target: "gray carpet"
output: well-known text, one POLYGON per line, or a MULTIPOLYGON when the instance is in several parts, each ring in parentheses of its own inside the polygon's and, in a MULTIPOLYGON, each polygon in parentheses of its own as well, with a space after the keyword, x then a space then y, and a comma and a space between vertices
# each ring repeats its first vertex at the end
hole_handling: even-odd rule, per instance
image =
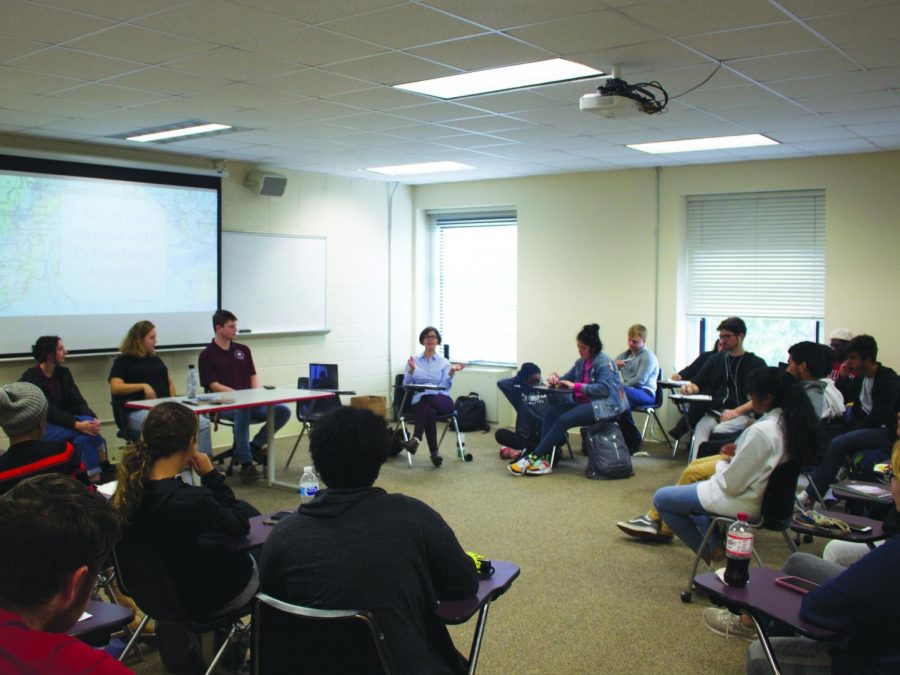
MULTIPOLYGON (((516 562, 523 571, 509 592, 492 605, 477 671, 486 674, 533 673, 743 673, 747 642, 716 636, 704 627, 701 615, 709 601, 696 593, 693 604, 683 604, 680 599, 693 557, 682 543, 655 545, 629 539, 617 529, 614 522, 644 513, 655 488, 674 482, 684 465, 684 450, 674 462, 664 444, 647 443, 651 457, 635 459, 635 478, 617 481, 589 481, 582 476, 586 460, 579 452, 580 441, 573 439, 576 460, 565 459, 551 476, 515 478, 508 473, 492 434, 468 433, 466 441, 476 460, 466 464, 453 459, 450 438, 444 439, 445 465, 435 471, 423 450, 409 469, 404 456, 388 460, 376 484, 391 492, 399 492, 424 500, 444 516, 465 548, 489 557, 516 562)), ((264 512, 297 507, 298 501, 295 491, 243 485, 231 479, 235 492, 264 512)), ((756 544, 767 566, 779 566, 789 553, 780 533, 758 533, 756 544)), ((468 653, 475 621, 450 629, 459 650, 468 653)), ((164 673, 155 653, 133 667, 139 674, 164 673)), ((287 479, 297 481, 309 454, 301 446, 287 479)), ((819 554, 823 545, 818 541, 802 549, 819 554)), ((284 439, 279 448, 290 447, 294 439, 284 439)))

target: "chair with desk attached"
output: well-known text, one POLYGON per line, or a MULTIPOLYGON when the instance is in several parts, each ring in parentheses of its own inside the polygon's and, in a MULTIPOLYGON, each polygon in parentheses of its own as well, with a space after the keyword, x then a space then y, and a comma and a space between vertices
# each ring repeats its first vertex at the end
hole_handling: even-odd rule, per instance
MULTIPOLYGON (((406 424, 407 419, 413 417, 412 404, 412 397, 413 389, 424 385, 403 385, 404 373, 395 375, 392 406, 395 421, 394 438, 399 433, 404 441, 408 441, 410 437, 406 424)), ((471 455, 466 454, 464 444, 458 424, 458 412, 454 409, 450 414, 436 416, 437 421, 445 424, 438 441, 439 448, 448 430, 452 428, 456 435, 458 459, 465 461, 470 461, 471 455)), ((412 467, 412 455, 407 449, 406 453, 409 466, 412 467)))
MULTIPOLYGON (((802 467, 801 460, 788 460, 774 469, 770 476, 763 496, 760 519, 749 524, 755 529, 780 532, 792 553, 798 550, 789 533, 793 518, 796 488, 802 467)), ((733 517, 710 514, 710 524, 694 559, 686 590, 681 593, 682 601, 689 604, 692 600, 692 592, 699 565, 708 542, 716 528, 726 527, 737 520, 733 517)), ((764 565, 755 545, 752 554, 761 568, 764 565)))
POLYGON ((298 671, 327 675, 342 675, 349 673, 389 675, 392 671, 384 636, 371 612, 363 610, 332 610, 307 608, 282 601, 260 592, 256 599, 253 616, 253 672, 257 675, 292 675, 298 671))
POLYGON ((209 664, 205 675, 212 675, 230 645, 239 641, 249 627, 241 618, 249 613, 249 607, 204 621, 195 620, 188 615, 179 597, 166 567, 150 545, 140 537, 126 529, 122 539, 112 552, 117 580, 122 592, 132 597, 145 616, 117 660, 124 661, 151 617, 158 624, 172 624, 186 629, 199 654, 201 651, 198 636, 218 630, 227 631, 227 636, 209 664))
POLYGON ((656 429, 662 430, 664 440, 667 446, 672 447, 672 443, 664 426, 661 422, 657 412, 662 406, 664 402, 663 394, 664 390, 660 383, 662 379, 662 371, 660 368, 660 373, 657 379, 657 384, 654 401, 651 405, 634 407, 631 413, 641 413, 645 415, 645 420, 641 432, 641 440, 644 441, 652 417, 656 429))
MULTIPOLYGON (((285 465, 285 471, 289 468, 295 453, 305 433, 312 430, 312 427, 328 413, 341 407, 342 403, 337 393, 332 397, 319 400, 315 399, 308 401, 298 401, 296 405, 296 416, 301 425, 301 431, 295 442, 285 465)), ((321 364, 310 364, 310 377, 298 377, 297 389, 338 389, 337 365, 333 366, 333 374, 326 376, 313 377, 314 369, 321 364), (319 387, 320 383, 331 384, 333 381, 334 387, 319 387)))

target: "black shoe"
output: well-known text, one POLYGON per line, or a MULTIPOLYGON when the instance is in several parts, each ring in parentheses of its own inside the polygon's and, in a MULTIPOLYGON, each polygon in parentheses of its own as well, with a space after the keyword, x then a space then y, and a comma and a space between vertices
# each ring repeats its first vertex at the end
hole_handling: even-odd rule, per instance
POLYGON ((439 453, 431 454, 431 461, 433 465, 437 468, 441 467, 443 461, 443 457, 439 453))
POLYGON ((254 443, 250 443, 251 454, 254 461, 262 466, 265 466, 267 462, 267 447, 257 445, 254 443))
POLYGON ((239 475, 241 482, 245 484, 254 484, 260 479, 260 473, 256 467, 254 466, 252 462, 242 465, 239 475))
POLYGON ((409 453, 415 455, 419 441, 414 435, 405 441, 401 441, 401 446, 409 452, 409 453))

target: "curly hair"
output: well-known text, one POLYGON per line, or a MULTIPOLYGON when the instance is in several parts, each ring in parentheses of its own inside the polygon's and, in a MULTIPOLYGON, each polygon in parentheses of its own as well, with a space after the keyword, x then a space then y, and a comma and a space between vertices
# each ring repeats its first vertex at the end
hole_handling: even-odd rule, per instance
POLYGON ((153 464, 157 461, 186 450, 198 436, 198 423, 196 415, 185 406, 175 402, 164 402, 153 408, 144 421, 140 438, 126 448, 118 468, 118 485, 111 501, 123 522, 128 522, 132 515, 140 506, 153 464))
POLYGON ((381 465, 387 460, 388 442, 388 430, 384 419, 368 410, 349 407, 341 407, 325 415, 312 429, 310 439, 310 452, 316 470, 327 485, 334 488, 357 488, 370 487, 377 479, 381 465))
POLYGON ((146 337, 155 327, 153 323, 147 320, 143 320, 136 323, 131 327, 120 345, 120 351, 122 354, 138 358, 144 358, 152 355, 145 346, 143 341, 146 337))

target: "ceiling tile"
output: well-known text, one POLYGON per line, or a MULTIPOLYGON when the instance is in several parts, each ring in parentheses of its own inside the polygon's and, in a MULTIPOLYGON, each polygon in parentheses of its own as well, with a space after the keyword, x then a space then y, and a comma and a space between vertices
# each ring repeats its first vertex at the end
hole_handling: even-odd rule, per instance
POLYGON ((775 94, 771 93, 756 85, 740 85, 742 86, 719 88, 708 90, 700 89, 685 95, 680 101, 704 110, 714 110, 724 108, 732 108, 738 106, 772 103, 782 100, 775 94))
POLYGON ((143 104, 163 98, 164 94, 101 84, 90 84, 60 92, 57 96, 64 99, 69 99, 117 107, 124 107, 143 104))
POLYGON ((127 25, 123 25, 70 42, 65 46, 86 52, 150 64, 158 64, 196 54, 216 48, 214 44, 198 41, 127 25))
POLYGON ((4 107, 12 110, 27 111, 54 116, 69 117, 73 118, 91 115, 111 110, 113 107, 103 105, 63 99, 47 96, 33 96, 4 102, 4 107))
POLYGON ((326 66, 321 69, 381 84, 390 85, 405 83, 457 74, 458 71, 400 52, 387 53, 326 66))
POLYGON ((687 45, 715 59, 722 61, 758 56, 776 54, 786 50, 796 52, 822 48, 829 45, 794 21, 776 24, 735 30, 723 31, 685 38, 681 40, 687 45))
POLYGON ((900 89, 900 67, 895 67, 891 68, 886 68, 876 69, 872 71, 872 74, 877 81, 882 85, 897 89, 900 89))
POLYGON ((113 2, 106 0, 40 0, 40 4, 48 5, 81 13, 122 21, 129 21, 180 4, 184 4, 185 0, 132 0, 113 2))
POLYGON ((843 50, 853 59, 865 68, 876 68, 900 66, 900 49, 898 49, 898 38, 887 40, 879 40, 856 42, 842 45, 843 50))
POLYGON ((373 55, 386 51, 384 47, 377 46, 352 37, 314 27, 311 27, 240 43, 239 48, 287 61, 308 66, 315 66, 373 55))
POLYGON ((137 21, 138 25, 186 37, 209 41, 221 45, 231 45, 251 39, 279 33, 298 28, 302 25, 292 20, 231 2, 219 0, 196 0, 137 21))
POLYGON ((699 64, 710 64, 709 60, 670 40, 656 40, 652 41, 606 49, 591 49, 587 51, 566 50, 564 56, 574 61, 609 73, 614 66, 620 68, 620 76, 627 80, 632 73, 637 72, 667 69, 699 64))
POLYGON ((355 107, 317 98, 302 97, 290 103, 268 109, 270 114, 287 119, 309 121, 314 121, 330 119, 337 119, 359 113, 360 109, 355 107))
POLYGON ((84 84, 83 81, 69 78, 65 78, 47 74, 37 73, 17 67, 0 66, 0 92, 18 92, 38 94, 43 94, 55 92, 68 88, 84 84))
POLYGON ((3 63, 11 59, 33 53, 47 48, 47 45, 43 43, 21 40, 5 37, 0 42, 0 63, 3 63))
POLYGON ((414 94, 386 86, 379 87, 341 94, 331 95, 323 98, 338 103, 374 110, 387 110, 419 104, 423 100, 421 95, 414 94))
POLYGON ((175 69, 202 75, 238 81, 251 80, 288 72, 298 69, 296 65, 272 59, 256 54, 229 47, 223 47, 171 63, 168 66, 175 69))
POLYGON ((20 0, 6 0, 0 4, 0 35, 12 37, 21 40, 29 40, 51 44, 62 42, 112 26, 113 22, 104 19, 96 18, 20 0))
POLYGON ((44 128, 61 132, 73 131, 100 137, 115 135, 135 130, 148 128, 171 122, 171 118, 130 110, 125 112, 115 111, 82 119, 68 119, 40 125, 44 128))
POLYGON ((466 71, 470 71, 537 61, 553 58, 556 54, 524 44, 503 35, 492 34, 490 35, 481 35, 410 50, 413 54, 466 71))
POLYGON ((317 69, 312 68, 255 80, 261 86, 303 96, 316 97, 367 89, 371 87, 370 83, 317 69))
POLYGON ((575 52, 594 51, 619 46, 647 42, 659 37, 655 31, 643 27, 635 22, 612 11, 604 11, 555 21, 509 31, 509 34, 532 44, 559 54, 567 54, 575 52))
POLYGON ((330 29, 397 49, 403 49, 484 32, 471 24, 449 17, 444 14, 421 5, 405 4, 398 6, 372 12, 367 14, 338 20, 323 24, 330 29))
POLYGON ((548 96, 529 90, 517 90, 519 91, 504 92, 468 97, 462 100, 467 105, 477 109, 500 113, 515 114, 520 112, 560 106, 560 101, 548 96))
POLYGON ((393 130, 401 127, 412 126, 416 124, 414 121, 393 115, 375 112, 350 115, 334 120, 334 123, 344 127, 359 130, 393 130))
POLYGON ((239 108, 220 103, 180 97, 172 97, 167 99, 138 106, 128 109, 142 113, 149 113, 166 117, 168 123, 172 123, 186 120, 197 119, 221 123, 221 118, 239 108))
POLYGON ((513 129, 527 128, 532 125, 528 121, 507 116, 493 114, 484 116, 477 117, 459 120, 448 123, 451 127, 468 131, 484 133, 495 133, 513 129))
POLYGON ((836 140, 801 142, 791 144, 795 147, 815 154, 839 154, 861 152, 867 152, 876 150, 872 143, 863 139, 843 139, 836 140))
POLYGON ((856 71, 832 75, 816 77, 808 77, 778 81, 768 82, 767 87, 791 99, 799 99, 819 97, 830 95, 842 97, 848 94, 865 91, 872 91, 885 87, 876 76, 864 71, 856 71))
POLYGON ((809 109, 821 113, 829 113, 853 110, 869 110, 881 108, 889 108, 900 105, 900 94, 893 90, 857 93, 851 96, 839 96, 831 95, 819 98, 803 99, 797 102, 809 109))
POLYGON ((849 12, 811 19, 807 22, 811 28, 819 32, 839 46, 861 41, 874 41, 884 39, 896 38, 896 26, 900 24, 900 4, 895 3, 866 9, 855 9, 849 12))
POLYGON ((815 141, 853 138, 857 136, 850 129, 840 126, 828 126, 809 129, 798 129, 784 130, 771 135, 772 138, 782 143, 792 143, 810 141, 815 141))
POLYGON ((195 96, 189 96, 189 98, 196 98, 226 104, 230 106, 252 108, 279 106, 296 101, 297 97, 243 82, 231 83, 204 91, 195 96))
POLYGON ((841 112, 837 113, 828 113, 822 116, 835 123, 845 125, 858 124, 867 124, 900 121, 900 107, 893 108, 882 108, 874 110, 841 112))
POLYGON ((19 111, 0 108, 0 127, 5 127, 8 125, 13 128, 17 127, 26 128, 43 125, 66 120, 64 116, 43 114, 31 111, 19 111))
POLYGON ((602 7, 604 3, 594 0, 555 0, 551 3, 544 0, 492 0, 488 2, 481 0, 425 0, 425 4, 433 6, 455 15, 494 29, 504 29, 555 20, 596 11, 602 7))
POLYGON ((392 130, 391 134, 400 138, 407 139, 413 141, 427 141, 446 136, 449 133, 453 133, 453 129, 449 126, 434 124, 420 124, 413 126, 409 126, 392 130))
POLYGON ((854 133, 867 138, 875 138, 881 136, 892 135, 900 135, 900 121, 886 122, 874 124, 858 125, 852 125, 847 128, 854 133))
POLYGON ((347 16, 352 16, 391 5, 396 5, 399 0, 341 0, 337 2, 330 0, 235 0, 241 4, 295 19, 310 24, 317 24, 322 22, 347 16))
POLYGON ((826 15, 882 5, 890 4, 897 0, 779 0, 780 4, 787 10, 797 16, 803 18, 826 15))
POLYGON ((629 7, 621 10, 627 15, 670 36, 679 37, 780 22, 786 19, 785 15, 767 2, 747 2, 740 0, 667 0, 629 7))
POLYGON ((175 95, 195 93, 228 83, 228 79, 196 75, 164 67, 147 68, 122 76, 108 79, 105 83, 138 89, 175 95))
POLYGON ((856 70, 857 66, 834 50, 817 50, 803 53, 768 56, 732 61, 729 66, 755 80, 763 82, 809 76, 825 75, 856 70))
POLYGON ((54 47, 45 51, 17 59, 12 63, 17 67, 23 68, 45 74, 89 80, 99 80, 143 68, 143 64, 86 53, 60 47, 54 47))

